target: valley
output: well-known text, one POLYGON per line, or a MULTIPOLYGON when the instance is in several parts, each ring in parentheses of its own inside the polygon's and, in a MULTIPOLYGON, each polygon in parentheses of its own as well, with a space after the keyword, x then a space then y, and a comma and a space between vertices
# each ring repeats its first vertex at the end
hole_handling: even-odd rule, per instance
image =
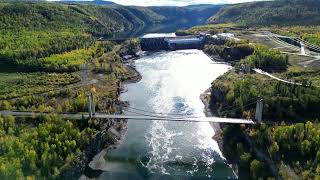
POLYGON ((320 175, 320 132, 318 123, 320 114, 320 63, 319 9, 316 0, 284 0, 215 5, 199 4, 180 7, 176 6, 126 6, 111 2, 97 0, 88 2, 70 1, 57 2, 37 1, 18 1, 0 0, 0 113, 0 179, 160 179, 318 179, 320 175), (233 124, 208 122, 209 117, 234 121, 238 119, 252 123, 233 124), (256 113, 257 99, 263 99, 262 120, 258 121, 256 113), (160 43, 151 42, 145 43, 142 37, 147 38, 158 37, 160 43), (149 117, 127 119, 111 118, 112 116, 127 117, 149 117), (93 108, 95 113, 89 116, 88 112, 93 108), (92 94, 90 102, 87 97, 92 94), (195 46, 191 42, 200 43, 195 46))

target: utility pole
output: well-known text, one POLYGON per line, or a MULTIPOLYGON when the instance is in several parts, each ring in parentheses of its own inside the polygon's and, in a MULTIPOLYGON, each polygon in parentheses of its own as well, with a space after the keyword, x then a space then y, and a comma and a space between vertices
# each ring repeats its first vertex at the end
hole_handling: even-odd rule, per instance
POLYGON ((255 120, 259 123, 263 122, 262 121, 262 117, 263 105, 263 98, 259 96, 257 99, 256 107, 255 120))

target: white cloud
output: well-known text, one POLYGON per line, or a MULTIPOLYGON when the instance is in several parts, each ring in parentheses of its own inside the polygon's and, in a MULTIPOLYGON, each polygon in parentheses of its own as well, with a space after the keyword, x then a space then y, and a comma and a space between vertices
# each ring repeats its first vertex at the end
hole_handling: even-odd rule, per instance
MULTIPOLYGON (((183 6, 195 4, 230 4, 246 2, 253 1, 262 1, 260 0, 105 0, 107 1, 111 1, 122 5, 126 5, 145 6, 183 6)), ((59 0, 46 0, 49 1, 61 1, 59 0)), ((81 1, 93 1, 91 0, 78 0, 81 1)))
POLYGON ((254 1, 256 0, 109 0, 116 3, 124 5, 128 5, 147 6, 163 6, 167 5, 172 6, 182 6, 194 4, 227 4, 240 3, 245 2, 254 1))

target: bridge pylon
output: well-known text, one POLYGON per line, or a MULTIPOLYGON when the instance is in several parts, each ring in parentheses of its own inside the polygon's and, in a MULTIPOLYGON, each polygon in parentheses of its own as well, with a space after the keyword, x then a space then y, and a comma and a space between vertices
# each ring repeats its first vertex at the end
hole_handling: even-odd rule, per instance
POLYGON ((95 116, 95 107, 94 96, 92 92, 88 92, 90 93, 87 93, 88 101, 88 108, 89 118, 93 118, 91 117, 95 116))
POLYGON ((257 99, 256 106, 255 120, 259 123, 263 122, 262 121, 263 104, 263 98, 259 96, 257 99))
POLYGON ((89 93, 87 94, 88 100, 88 108, 89 118, 93 117, 92 116, 92 112, 91 109, 92 111, 91 106, 91 93, 89 93))
POLYGON ((91 110, 93 117, 95 114, 95 105, 94 96, 92 92, 91 94, 91 101, 92 101, 91 106, 91 110))

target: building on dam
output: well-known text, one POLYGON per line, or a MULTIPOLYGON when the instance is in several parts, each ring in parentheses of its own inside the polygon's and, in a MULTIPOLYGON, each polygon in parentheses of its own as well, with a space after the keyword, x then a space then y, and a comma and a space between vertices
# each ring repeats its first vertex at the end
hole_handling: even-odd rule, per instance
POLYGON ((150 51, 169 50, 192 49, 201 49, 205 41, 205 36, 199 35, 196 36, 188 36, 168 37, 156 37, 148 38, 150 37, 144 38, 145 37, 140 38, 140 42, 141 48, 144 51, 150 51))

